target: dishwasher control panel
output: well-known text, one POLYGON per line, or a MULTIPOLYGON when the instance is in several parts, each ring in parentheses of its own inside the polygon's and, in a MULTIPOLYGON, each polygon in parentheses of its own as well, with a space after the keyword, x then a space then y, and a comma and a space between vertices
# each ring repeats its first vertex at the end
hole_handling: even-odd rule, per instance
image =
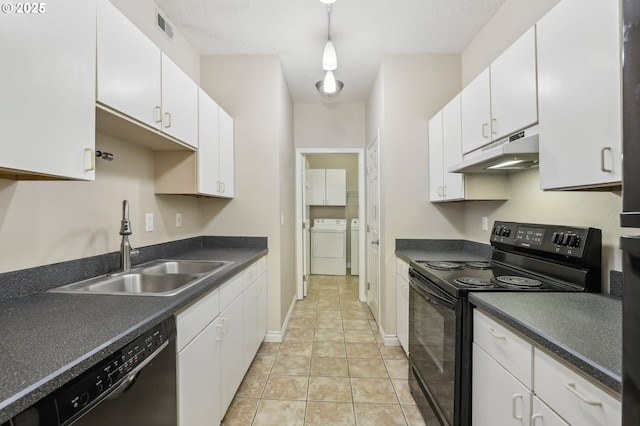
POLYGON ((58 413, 58 421, 60 425, 66 425, 71 423, 94 405, 106 398, 116 398, 134 384, 138 373, 153 359, 154 355, 166 346, 170 339, 175 339, 175 322, 172 318, 153 328, 137 338, 82 374, 71 382, 56 391, 53 396, 58 413))

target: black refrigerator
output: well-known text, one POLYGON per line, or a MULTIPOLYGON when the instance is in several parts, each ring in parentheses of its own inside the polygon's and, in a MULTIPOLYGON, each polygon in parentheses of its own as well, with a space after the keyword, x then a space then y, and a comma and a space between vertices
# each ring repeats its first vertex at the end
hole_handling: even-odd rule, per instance
POLYGON ((623 255, 623 349, 622 370, 623 390, 622 397, 622 425, 637 425, 640 418, 640 0, 623 0, 623 56, 622 60, 623 144, 623 210, 620 218, 621 226, 628 229, 621 238, 621 247, 623 255))

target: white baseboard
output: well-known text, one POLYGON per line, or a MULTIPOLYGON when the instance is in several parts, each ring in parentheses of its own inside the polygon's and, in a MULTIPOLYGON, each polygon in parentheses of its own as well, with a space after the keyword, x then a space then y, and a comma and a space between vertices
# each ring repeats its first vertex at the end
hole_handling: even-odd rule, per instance
POLYGON ((298 298, 294 296, 291 303, 286 316, 281 330, 277 331, 268 331, 263 341, 266 342, 280 343, 282 342, 288 326, 293 309, 298 298))
POLYGON ((397 335, 389 334, 385 333, 381 325, 379 323, 378 325, 378 331, 384 345, 387 346, 400 346, 400 343, 397 337, 397 335))

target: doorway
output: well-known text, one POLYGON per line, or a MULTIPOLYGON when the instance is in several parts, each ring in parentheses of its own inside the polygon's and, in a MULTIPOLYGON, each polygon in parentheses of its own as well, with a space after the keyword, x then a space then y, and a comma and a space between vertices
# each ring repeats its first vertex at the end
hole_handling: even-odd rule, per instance
MULTIPOLYGON (((298 300, 303 299, 306 295, 310 272, 310 243, 311 235, 310 231, 315 218, 324 218, 334 215, 348 220, 350 225, 352 218, 359 218, 359 230, 365 229, 365 193, 365 154, 363 149, 296 149, 296 264, 297 296, 298 300), (340 162, 345 160, 345 156, 351 156, 357 164, 357 188, 354 179, 350 179, 346 189, 346 201, 344 207, 318 206, 312 209, 307 200, 309 181, 309 169, 337 169, 342 168, 340 162), (336 165, 330 167, 332 156, 336 161, 336 165)), ((358 232, 357 241, 351 241, 347 250, 349 264, 357 261, 358 269, 358 277, 359 297, 360 301, 366 301, 365 278, 365 251, 363 250, 365 238, 365 232, 358 232), (352 251, 351 247, 355 242, 357 250, 352 251), (355 259, 349 258, 353 251, 355 259)), ((350 238, 351 234, 348 226, 348 233, 350 238)))

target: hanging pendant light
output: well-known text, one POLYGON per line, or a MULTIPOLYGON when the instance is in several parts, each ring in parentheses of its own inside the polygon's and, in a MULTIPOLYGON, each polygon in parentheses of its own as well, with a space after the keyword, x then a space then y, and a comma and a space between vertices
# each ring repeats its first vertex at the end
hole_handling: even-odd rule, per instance
POLYGON ((335 0, 319 0, 323 3, 327 5, 328 21, 328 28, 327 41, 324 48, 322 58, 322 66, 326 73, 324 79, 316 83, 316 87, 321 95, 327 97, 334 97, 338 95, 342 89, 344 85, 341 81, 337 81, 333 72, 337 69, 337 55, 335 47, 331 39, 331 4, 335 2, 335 0))

